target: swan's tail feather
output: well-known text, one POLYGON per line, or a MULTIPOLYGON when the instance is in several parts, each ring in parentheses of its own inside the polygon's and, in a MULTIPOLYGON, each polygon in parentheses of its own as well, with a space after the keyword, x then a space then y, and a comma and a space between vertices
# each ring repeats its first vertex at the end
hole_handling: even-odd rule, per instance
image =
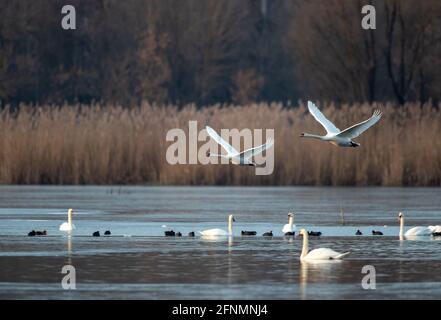
POLYGON ((340 254, 334 257, 336 258, 333 259, 341 259, 346 256, 350 254, 350 252, 346 252, 341 254, 340 254))

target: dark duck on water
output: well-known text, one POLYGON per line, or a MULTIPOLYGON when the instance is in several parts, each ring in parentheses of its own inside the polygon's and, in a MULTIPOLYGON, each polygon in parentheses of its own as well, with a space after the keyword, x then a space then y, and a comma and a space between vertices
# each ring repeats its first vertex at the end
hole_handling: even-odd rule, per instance
POLYGON ((255 231, 241 231, 241 235, 244 236, 254 236, 258 233, 255 231))
POLYGON ((41 231, 37 231, 33 230, 27 234, 29 235, 27 236, 45 236, 47 235, 47 231, 45 230, 41 231))

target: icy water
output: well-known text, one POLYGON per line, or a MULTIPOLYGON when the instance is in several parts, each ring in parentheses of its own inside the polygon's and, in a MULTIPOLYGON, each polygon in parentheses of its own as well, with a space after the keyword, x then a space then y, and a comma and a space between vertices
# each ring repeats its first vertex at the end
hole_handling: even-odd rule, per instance
POLYGON ((404 211, 406 226, 441 224, 441 190, 437 188, 381 188, 233 187, 117 187, 1 186, 0 191, 0 298, 5 299, 441 299, 441 237, 430 237, 399 241, 397 213, 404 211), (302 241, 300 237, 285 238, 280 230, 287 221, 287 211, 294 211, 297 230, 301 227, 324 233, 320 238, 310 238, 310 248, 329 247, 337 251, 352 251, 345 261, 331 263, 299 263, 302 241), (227 216, 230 212, 235 215, 234 236, 229 238, 211 239, 187 237, 188 232, 217 227, 227 229, 227 216), (64 290, 61 285, 62 267, 70 264, 76 269, 76 290, 64 290), (365 290, 362 286, 362 268, 366 265, 374 266, 376 273, 376 289, 365 290), (59 225, 66 220, 68 207, 76 209, 73 218, 76 229, 70 236, 58 230, 59 225), (183 233, 181 238, 164 238, 164 231, 172 229, 183 233), (27 237, 31 229, 48 231, 47 237, 27 237), (240 230, 257 230, 258 236, 241 237, 240 230), (92 233, 99 230, 103 234, 105 230, 111 230, 112 236, 91 237, 92 233), (382 231, 385 236, 371 236, 372 229, 382 231), (262 233, 272 230, 274 234, 272 238, 261 237, 262 233), (364 236, 354 236, 357 229, 363 232, 364 236), (344 226, 340 214, 341 208, 344 213, 344 226))

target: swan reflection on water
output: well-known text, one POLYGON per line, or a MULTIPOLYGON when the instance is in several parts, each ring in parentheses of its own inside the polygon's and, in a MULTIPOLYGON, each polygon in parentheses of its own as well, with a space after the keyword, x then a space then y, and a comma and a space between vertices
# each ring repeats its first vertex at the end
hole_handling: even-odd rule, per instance
POLYGON ((299 282, 300 298, 303 299, 307 299, 307 291, 308 283, 320 283, 323 279, 327 279, 335 277, 344 262, 343 260, 317 260, 305 261, 305 260, 300 262, 299 282))
POLYGON ((66 264, 68 265, 72 265, 72 235, 69 231, 66 237, 67 240, 66 245, 66 249, 67 257, 66 264))

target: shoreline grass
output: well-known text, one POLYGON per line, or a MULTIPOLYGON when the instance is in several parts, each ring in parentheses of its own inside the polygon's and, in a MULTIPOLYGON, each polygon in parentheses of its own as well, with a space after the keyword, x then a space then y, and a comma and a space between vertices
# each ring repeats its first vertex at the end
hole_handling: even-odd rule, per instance
POLYGON ((331 103, 319 104, 324 113, 341 129, 368 118, 376 107, 381 109, 384 115, 380 122, 357 139, 362 145, 358 148, 339 148, 326 143, 298 138, 301 132, 323 133, 323 130, 308 112, 305 105, 288 108, 276 103, 253 103, 243 106, 227 106, 215 105, 200 109, 190 105, 179 108, 175 106, 154 106, 143 102, 139 107, 127 108, 108 105, 23 106, 13 111, 6 107, 0 111, 0 184, 34 184, 151 185, 252 185, 377 186, 441 186, 441 108, 411 103, 401 106, 380 103, 344 105, 338 106, 331 103), (180 128, 187 132, 189 120, 198 120, 198 131, 208 124, 217 130, 221 128, 275 129, 275 165, 273 175, 256 177, 254 168, 220 165, 171 165, 166 162, 165 154, 170 143, 165 140, 168 129, 180 128))

